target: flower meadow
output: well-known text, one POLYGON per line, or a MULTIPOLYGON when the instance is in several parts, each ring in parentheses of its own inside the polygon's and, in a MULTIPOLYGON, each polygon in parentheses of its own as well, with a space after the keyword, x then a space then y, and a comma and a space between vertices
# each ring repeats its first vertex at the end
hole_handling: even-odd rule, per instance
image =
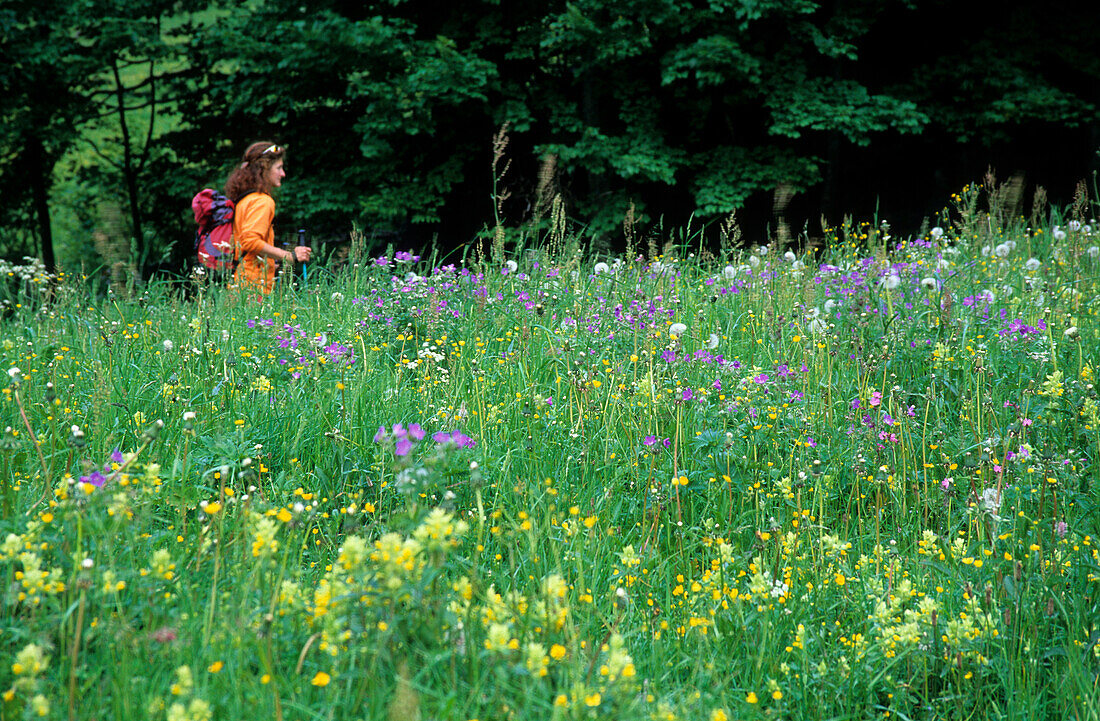
POLYGON ((1099 362, 1100 230, 1083 219, 1040 228, 952 224, 903 240, 870 223, 833 230, 824 249, 748 247, 714 255, 669 244, 663 254, 587 258, 575 237, 455 264, 392 251, 281 286, 264 304, 243 300, 204 278, 181 290, 157 283, 129 293, 96 294, 82 277, 49 278, 32 266, 9 268, 0 341, 6 378, 0 446, 0 719, 412 719, 1097 718, 1100 696, 1100 414, 1095 385, 1099 362))

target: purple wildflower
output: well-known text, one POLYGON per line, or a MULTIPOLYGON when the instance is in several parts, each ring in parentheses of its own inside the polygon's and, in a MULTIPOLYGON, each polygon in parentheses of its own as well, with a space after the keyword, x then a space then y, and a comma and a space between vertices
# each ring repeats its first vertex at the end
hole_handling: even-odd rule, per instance
POLYGON ((474 448, 476 445, 476 441, 459 430, 451 432, 436 432, 432 437, 435 442, 441 445, 450 443, 461 448, 474 448))
POLYGON ((90 484, 96 487, 102 487, 107 479, 100 471, 94 471, 89 475, 80 477, 80 482, 90 484))
POLYGON ((395 452, 397 456, 406 456, 412 448, 412 442, 404 435, 397 439, 395 446, 395 452))

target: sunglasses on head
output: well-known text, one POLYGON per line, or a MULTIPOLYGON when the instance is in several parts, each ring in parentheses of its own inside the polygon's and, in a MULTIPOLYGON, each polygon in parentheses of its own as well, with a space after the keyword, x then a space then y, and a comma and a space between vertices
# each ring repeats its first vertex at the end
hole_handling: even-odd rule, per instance
POLYGON ((268 153, 273 153, 278 154, 282 152, 282 148, 277 145, 272 145, 263 151, 262 151, 261 155, 265 155, 268 153))

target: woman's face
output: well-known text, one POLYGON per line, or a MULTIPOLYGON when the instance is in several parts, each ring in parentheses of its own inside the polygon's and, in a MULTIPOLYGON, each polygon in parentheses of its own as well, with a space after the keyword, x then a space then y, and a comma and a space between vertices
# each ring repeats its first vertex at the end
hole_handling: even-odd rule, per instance
POLYGON ((266 174, 266 180, 269 187, 274 188, 280 187, 282 179, 285 177, 284 165, 283 160, 279 160, 269 168, 266 174))

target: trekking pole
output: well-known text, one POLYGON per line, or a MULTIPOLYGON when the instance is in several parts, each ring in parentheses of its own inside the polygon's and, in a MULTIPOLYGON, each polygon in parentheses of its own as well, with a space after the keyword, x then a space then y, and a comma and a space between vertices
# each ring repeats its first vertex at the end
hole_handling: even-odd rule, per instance
MULTIPOLYGON (((298 229, 298 241, 297 245, 300 247, 306 245, 306 236, 307 234, 305 229, 298 229)), ((302 273, 303 287, 306 283, 308 277, 307 270, 308 263, 302 263, 302 273)))

